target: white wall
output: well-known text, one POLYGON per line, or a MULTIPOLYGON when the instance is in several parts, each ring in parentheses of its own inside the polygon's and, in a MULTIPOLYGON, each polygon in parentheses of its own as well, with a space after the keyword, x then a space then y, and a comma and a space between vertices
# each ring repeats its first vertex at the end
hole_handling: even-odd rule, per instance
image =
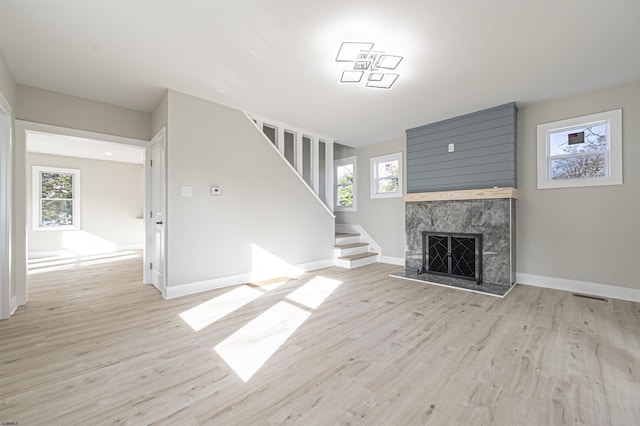
POLYGON ((161 99, 157 106, 153 109, 151 116, 151 137, 155 136, 162 128, 167 126, 168 122, 168 90, 161 99))
POLYGON ((39 252, 68 251, 75 254, 89 254, 105 252, 120 248, 143 248, 144 170, 142 165, 35 153, 27 153, 27 210, 28 244, 30 256, 35 255, 39 252), (32 210, 32 166, 45 166, 76 169, 80 169, 81 207, 81 231, 33 231, 32 210))
POLYGON ((152 116, 148 113, 120 107, 90 100, 23 85, 18 85, 16 119, 106 134, 145 140, 150 140, 151 136, 150 120, 152 116))
MULTIPOLYGON (((403 163, 406 164, 406 146, 405 137, 356 149, 352 152, 342 147, 335 158, 345 157, 352 155, 357 155, 357 210, 353 212, 336 212, 336 224, 342 224, 361 225, 364 229, 382 248, 382 255, 402 259, 404 258, 405 211, 403 197, 391 198, 381 198, 371 199, 370 194, 371 175, 370 166, 370 158, 386 154, 403 152, 403 163)), ((403 164, 403 173, 406 179, 406 168, 403 164)))
POLYGON ((331 258, 334 238, 334 219, 302 182, 266 138, 241 111, 170 90, 168 124, 168 204, 167 227, 168 251, 168 286, 174 286, 256 272, 257 246, 290 265, 327 260, 331 258), (215 183, 222 188, 223 196, 209 195, 209 187, 215 183), (193 197, 181 197, 181 186, 192 186, 193 197))
POLYGON ((17 85, 7 64, 0 50, 0 91, 12 107, 14 110, 16 106, 17 92, 17 85))
POLYGON ((519 198, 517 202, 517 273, 530 275, 525 282, 544 285, 548 277, 636 289, 640 289, 636 265, 640 257, 640 166, 640 86, 639 82, 590 93, 528 105, 521 105, 518 117, 518 188, 519 198), (594 187, 538 190, 536 182, 536 126, 540 124, 619 108, 623 109, 623 185, 594 187))

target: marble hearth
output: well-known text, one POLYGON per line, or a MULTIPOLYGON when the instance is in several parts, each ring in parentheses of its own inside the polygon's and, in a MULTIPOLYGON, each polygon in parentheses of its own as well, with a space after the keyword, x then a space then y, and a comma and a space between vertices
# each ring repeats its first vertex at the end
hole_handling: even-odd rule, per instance
POLYGON ((502 296, 508 291, 515 281, 515 190, 500 188, 473 192, 467 191, 455 191, 443 193, 408 194, 405 198, 406 247, 405 256, 405 271, 395 276, 502 296), (422 253, 423 232, 432 232, 474 234, 482 234, 482 260, 483 266, 482 281, 480 285, 473 281, 426 273, 418 274, 423 262, 422 253))

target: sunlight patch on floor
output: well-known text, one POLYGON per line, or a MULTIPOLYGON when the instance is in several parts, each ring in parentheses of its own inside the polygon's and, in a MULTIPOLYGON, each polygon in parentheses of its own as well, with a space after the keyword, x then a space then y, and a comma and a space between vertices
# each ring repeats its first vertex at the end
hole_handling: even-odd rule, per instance
POLYGON ((311 314, 311 313, 286 302, 281 301, 260 315, 237 331, 215 347, 215 351, 233 370, 243 381, 247 382, 311 314))
POLYGON ((221 295, 181 313, 179 315, 195 332, 199 331, 238 309, 263 295, 264 292, 250 287, 246 285, 244 285, 221 295))
POLYGON ((80 267, 115 262, 130 259, 134 259, 141 256, 134 251, 128 251, 124 251, 108 253, 98 255, 84 256, 76 256, 70 257, 66 255, 58 256, 52 256, 41 258, 33 258, 28 260, 28 275, 40 274, 43 273, 63 270, 67 270, 80 267))
POLYGON ((305 284, 288 295, 287 299, 296 302, 312 309, 317 309, 326 299, 342 282, 340 281, 320 276, 317 276, 305 284))
MULTIPOLYGON (((281 301, 254 319, 216 346, 213 349, 243 381, 247 382, 288 339, 304 322, 311 314, 311 312, 285 301, 281 301)), ((317 276, 286 296, 287 299, 313 310, 317 309, 343 281, 317 276)))

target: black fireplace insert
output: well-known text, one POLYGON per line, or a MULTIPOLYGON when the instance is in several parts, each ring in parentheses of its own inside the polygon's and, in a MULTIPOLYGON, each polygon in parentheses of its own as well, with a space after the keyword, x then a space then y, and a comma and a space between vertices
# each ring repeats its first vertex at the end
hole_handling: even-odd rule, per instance
POLYGON ((476 281, 478 285, 482 283, 482 234, 427 232, 422 232, 422 268, 418 270, 418 274, 427 273, 448 276, 476 281))

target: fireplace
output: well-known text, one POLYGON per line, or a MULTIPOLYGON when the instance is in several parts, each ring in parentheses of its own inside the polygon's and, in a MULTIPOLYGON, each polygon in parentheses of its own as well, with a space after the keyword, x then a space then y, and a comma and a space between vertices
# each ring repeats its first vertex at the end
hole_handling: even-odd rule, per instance
POLYGON ((506 294, 515 281, 515 190, 511 188, 469 191, 458 191, 410 194, 405 195, 405 269, 393 276, 500 296, 506 294))
POLYGON ((476 281, 478 285, 482 283, 482 234, 454 233, 428 232, 422 232, 422 267, 417 271, 418 275, 425 273, 447 276, 476 281))

